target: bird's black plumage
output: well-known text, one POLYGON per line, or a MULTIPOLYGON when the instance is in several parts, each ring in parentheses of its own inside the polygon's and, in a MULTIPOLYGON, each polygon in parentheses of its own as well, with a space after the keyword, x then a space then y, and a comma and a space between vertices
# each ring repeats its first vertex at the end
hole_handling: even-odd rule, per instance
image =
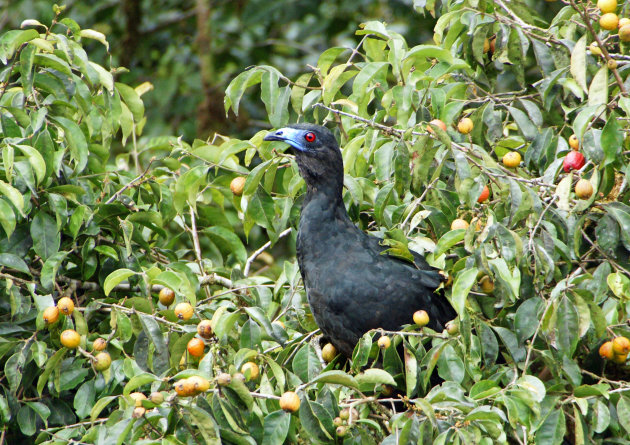
POLYGON ((414 252, 415 265, 381 253, 387 248, 380 245, 378 239, 367 235, 352 223, 348 216, 342 199, 343 177, 343 161, 337 141, 330 131, 324 127, 310 124, 295 124, 268 134, 264 140, 285 142, 293 147, 300 172, 308 187, 302 209, 297 238, 297 257, 311 310, 319 327, 341 353, 349 358, 359 338, 367 331, 378 328, 394 331, 404 324, 411 323, 413 312, 423 309, 430 315, 429 327, 440 331, 456 314, 449 302, 435 292, 443 277, 418 254, 414 252))

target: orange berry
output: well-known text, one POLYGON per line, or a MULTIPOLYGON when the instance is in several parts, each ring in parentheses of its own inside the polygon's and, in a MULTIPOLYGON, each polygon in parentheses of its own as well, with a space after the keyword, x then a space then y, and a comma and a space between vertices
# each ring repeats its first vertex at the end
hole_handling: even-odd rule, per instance
POLYGON ((231 181, 230 185, 230 189, 235 196, 241 196, 244 190, 244 186, 246 181, 246 177, 236 177, 231 181))
POLYGON ((175 298, 175 293, 172 289, 165 287, 163 287, 160 291, 158 296, 160 303, 167 307, 169 306, 174 302, 175 298))
POLYGON ((460 120, 457 127, 459 132, 463 134, 467 134, 471 132, 474 127, 474 124, 471 118, 465 117, 460 120))
POLYGON ((480 195, 477 200, 478 203, 482 203, 486 201, 489 197, 490 193, 489 189, 487 185, 485 185, 480 195))
POLYGON ((201 357, 203 354, 205 346, 205 344, 202 339, 197 338, 193 338, 188 342, 187 347, 187 349, 190 355, 194 356, 195 357, 201 357))
POLYGON ((503 156, 502 161, 504 165, 505 166, 509 168, 515 168, 519 166, 521 162, 522 159, 520 153, 516 152, 510 152, 508 153, 503 156))
POLYGON ((590 181, 585 179, 581 179, 576 183, 575 190, 576 196, 580 199, 589 199, 592 195, 594 190, 592 185, 590 181))
POLYGON ((197 329, 197 331, 200 336, 206 339, 208 339, 212 337, 212 331, 211 324, 210 320, 203 320, 198 324, 197 329))
POLYGON ((43 320, 48 324, 52 324, 59 320, 59 311, 58 307, 54 306, 49 306, 44 310, 43 315, 43 320))
POLYGON ((335 346, 330 343, 327 343, 322 349, 322 356, 323 360, 327 363, 329 363, 336 357, 337 353, 335 346))
POLYGON ((245 376, 248 381, 257 379, 260 373, 258 365, 254 362, 247 362, 241 367, 241 371, 245 376))
POLYGON ((57 306, 62 313, 68 316, 72 314, 74 310, 74 302, 68 297, 63 297, 57 302, 57 306))
POLYGON ((210 386, 210 382, 206 379, 202 377, 198 376, 192 376, 188 378, 188 380, 192 385, 195 392, 195 393, 199 393, 204 392, 208 390, 210 386))
POLYGON ((611 360, 614 358, 613 344, 612 341, 607 341, 600 346, 599 350, 599 354, 602 358, 606 359, 611 360))
POLYGON ((300 405, 300 401, 299 397, 295 392, 291 391, 286 391, 288 392, 283 393, 279 401, 280 407, 282 410, 292 413, 298 411, 300 405))
POLYGON ((78 347, 80 343, 81 338, 79 334, 75 330, 69 329, 63 331, 60 336, 60 340, 62 345, 70 349, 74 349, 78 347))
POLYGON ((377 343, 379 347, 380 348, 384 350, 389 348, 391 345, 391 341, 389 337, 387 336, 381 336, 378 341, 377 343))
POLYGON ((103 351, 107 346, 107 341, 104 339, 99 337, 93 341, 92 347, 94 351, 103 351))
POLYGON ((428 313, 424 310, 417 310, 413 315, 413 319, 414 323, 421 327, 422 327, 428 324, 430 319, 428 313))
POLYGON ((612 341, 612 345, 613 351, 616 355, 628 355, 630 352, 630 340, 624 336, 615 337, 612 341))
POLYGON ((194 311, 193 307, 189 303, 183 302, 176 305, 174 311, 175 315, 181 320, 186 321, 192 318, 194 311))
POLYGON ((469 223, 466 221, 462 219, 454 219, 451 225, 451 230, 462 229, 466 229, 469 227, 469 223))
POLYGON ((94 367, 97 371, 101 371, 101 372, 106 370, 109 369, 112 360, 110 354, 106 352, 100 352, 95 356, 94 361, 94 367))
MULTIPOLYGON (((446 124, 442 121, 438 119, 434 119, 429 122, 429 123, 440 128, 444 131, 448 130, 446 124)), ((429 124, 427 127, 427 131, 430 133, 434 133, 434 129, 429 124)))
POLYGON ((194 395, 195 391, 194 387, 194 383, 187 379, 183 379, 178 381, 174 384, 174 388, 178 396, 183 397, 188 397, 194 395))

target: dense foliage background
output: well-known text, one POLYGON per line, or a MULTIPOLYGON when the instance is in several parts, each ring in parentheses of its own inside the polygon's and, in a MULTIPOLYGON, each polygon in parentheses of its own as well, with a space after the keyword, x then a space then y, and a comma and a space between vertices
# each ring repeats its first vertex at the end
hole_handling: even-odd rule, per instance
MULTIPOLYGON (((72 2, 63 8, 44 1, 16 1, 5 7, 0 38, 0 365, 0 443, 210 443, 563 443, 626 443, 630 430, 629 366, 623 353, 601 360, 598 350, 603 341, 630 334, 630 238, 628 48, 594 3, 503 1, 403 2, 349 1, 301 2, 269 1, 199 2, 72 2), (443 290, 457 311, 459 332, 437 333, 414 326, 389 336, 408 351, 401 357, 396 348, 378 349, 375 332, 363 337, 351 361, 321 359, 322 340, 310 314, 293 251, 303 184, 293 158, 281 153, 282 145, 263 142, 264 130, 297 121, 325 122, 339 134, 345 164, 344 199, 351 217, 403 258, 416 249, 453 279, 443 290), (203 355, 189 345, 201 320, 210 320, 213 335, 202 340, 203 355), (280 409, 279 398, 285 391, 296 391, 301 402, 297 411, 280 409), (565 160, 577 142, 586 162, 567 172, 565 160), (47 311, 68 296, 76 308, 51 320, 47 311), (71 328, 80 334, 79 348, 63 347, 59 334, 71 328), (581 200, 573 190, 579 179, 588 179, 595 192, 581 200), (181 387, 198 376, 209 385, 190 397, 181 387), (94 340, 104 339, 112 365, 103 367, 94 340), (175 290, 175 303, 164 306, 157 297, 163 287, 175 290), (518 152, 522 160, 516 167, 501 162, 505 154, 518 152), (466 116, 474 124, 471 133, 458 131, 457 123, 466 116), (336 420, 344 408, 356 408, 350 419, 336 420), (236 177, 245 178, 242 191, 229 188, 236 177), (182 302, 195 307, 191 318, 182 315, 182 302), (466 229, 451 228, 455 218, 471 223, 466 229), (428 123, 436 118, 446 123, 446 130, 428 123), (477 199, 487 185, 489 199, 477 199)), ((627 17, 625 4, 613 11, 627 17)))

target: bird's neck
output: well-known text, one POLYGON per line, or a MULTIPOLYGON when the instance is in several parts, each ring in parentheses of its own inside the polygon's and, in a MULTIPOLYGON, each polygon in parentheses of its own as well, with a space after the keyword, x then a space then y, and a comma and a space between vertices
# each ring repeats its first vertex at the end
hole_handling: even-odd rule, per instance
POLYGON ((339 159, 329 163, 313 162, 308 158, 298 159, 298 165, 300 172, 306 183, 307 189, 305 204, 313 199, 320 198, 328 202, 332 206, 339 206, 344 207, 342 198, 343 184, 343 164, 340 154, 339 159))

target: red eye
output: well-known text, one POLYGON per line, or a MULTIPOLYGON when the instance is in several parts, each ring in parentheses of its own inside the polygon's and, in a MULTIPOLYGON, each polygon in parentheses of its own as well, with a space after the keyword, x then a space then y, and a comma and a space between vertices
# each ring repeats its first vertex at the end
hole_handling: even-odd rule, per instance
POLYGON ((314 133, 313 132, 309 132, 305 134, 304 137, 307 142, 314 142, 316 139, 316 137, 314 133))

